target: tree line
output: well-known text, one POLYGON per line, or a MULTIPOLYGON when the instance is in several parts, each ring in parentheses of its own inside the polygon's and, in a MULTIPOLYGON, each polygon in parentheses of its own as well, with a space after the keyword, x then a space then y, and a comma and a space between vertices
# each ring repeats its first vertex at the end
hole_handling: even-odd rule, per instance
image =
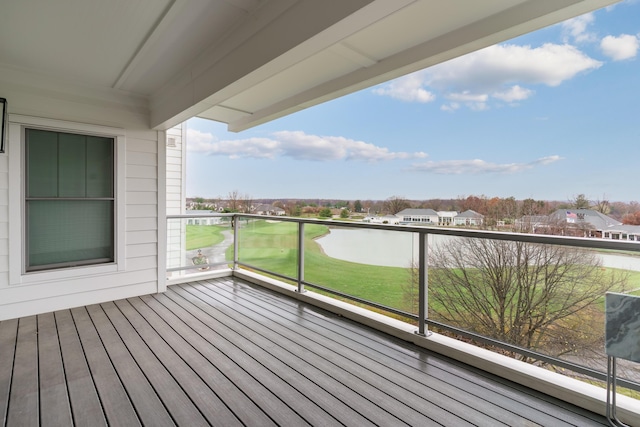
POLYGON ((227 212, 250 213, 253 205, 265 203, 284 209, 287 215, 297 217, 322 213, 327 214, 327 209, 340 210, 331 213, 343 215, 345 211, 350 215, 376 215, 395 214, 407 208, 429 208, 438 211, 461 211, 472 210, 484 216, 486 226, 493 226, 499 223, 509 225, 522 216, 537 216, 548 215, 559 209, 592 209, 627 224, 640 225, 640 203, 635 201, 629 202, 611 202, 605 197, 592 199, 583 194, 579 194, 566 201, 552 201, 529 198, 519 200, 514 197, 490 197, 483 195, 458 196, 455 200, 438 198, 421 200, 411 200, 401 196, 395 195, 383 200, 361 199, 354 200, 324 199, 255 199, 249 195, 235 190, 230 192, 224 197, 206 199, 201 197, 191 198, 191 209, 213 209, 227 212))

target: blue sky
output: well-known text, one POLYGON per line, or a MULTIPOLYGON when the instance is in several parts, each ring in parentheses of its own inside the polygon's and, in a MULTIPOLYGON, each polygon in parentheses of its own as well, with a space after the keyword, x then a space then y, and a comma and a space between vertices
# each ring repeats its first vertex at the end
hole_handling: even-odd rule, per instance
POLYGON ((187 196, 224 197, 234 189, 253 198, 319 198, 352 200, 383 199, 396 195, 410 199, 453 198, 477 195, 555 200, 569 200, 582 193, 592 200, 639 201, 640 136, 640 0, 627 1, 512 40, 294 114, 240 133, 228 133, 224 124, 195 118, 188 122, 187 196))

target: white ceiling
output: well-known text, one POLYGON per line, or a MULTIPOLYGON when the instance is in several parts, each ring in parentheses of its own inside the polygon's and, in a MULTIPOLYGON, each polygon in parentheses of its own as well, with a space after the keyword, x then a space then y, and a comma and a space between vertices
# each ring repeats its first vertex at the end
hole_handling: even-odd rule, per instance
POLYGON ((54 87, 63 83, 144 100, 150 115, 150 126, 164 129, 196 115, 228 123, 231 130, 241 130, 330 99, 364 88, 615 2, 609 0, 218 0, 0 0, 0 81, 20 78, 20 83, 54 87))

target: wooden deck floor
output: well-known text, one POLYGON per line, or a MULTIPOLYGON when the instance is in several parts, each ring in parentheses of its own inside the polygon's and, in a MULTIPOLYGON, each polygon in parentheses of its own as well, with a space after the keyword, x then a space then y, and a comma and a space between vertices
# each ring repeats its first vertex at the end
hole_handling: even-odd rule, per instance
POLYGON ((132 425, 296 426, 301 425, 393 426, 470 425, 495 426, 585 426, 606 424, 603 418, 413 346, 312 307, 230 277, 172 287, 165 293, 0 322, 0 424, 7 426, 132 425))

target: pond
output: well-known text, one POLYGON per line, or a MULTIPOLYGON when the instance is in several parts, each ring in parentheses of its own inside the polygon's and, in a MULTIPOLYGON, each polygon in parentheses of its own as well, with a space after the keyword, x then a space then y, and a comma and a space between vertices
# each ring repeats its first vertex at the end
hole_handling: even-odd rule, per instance
MULTIPOLYGON (((408 268, 411 264, 413 259, 417 259, 418 249, 418 233, 398 232, 386 230, 338 228, 331 228, 328 234, 316 240, 328 256, 347 261, 358 263, 382 266, 408 268)), ((598 253, 604 267, 640 271, 640 257, 598 253)), ((430 235, 429 240, 432 245, 445 242, 456 237, 437 235, 430 235)))

